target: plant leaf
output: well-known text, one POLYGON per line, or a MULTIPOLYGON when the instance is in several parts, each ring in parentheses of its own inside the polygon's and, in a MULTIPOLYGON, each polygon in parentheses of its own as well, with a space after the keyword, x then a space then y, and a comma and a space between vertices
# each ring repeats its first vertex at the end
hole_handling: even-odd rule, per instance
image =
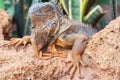
POLYGON ((0 0, 0 9, 4 9, 5 10, 4 0, 0 0))
POLYGON ((80 7, 82 3, 82 0, 69 0, 69 18, 77 20, 80 20, 80 7))
POLYGON ((59 1, 67 15, 69 14, 69 5, 68 4, 69 0, 59 0, 59 1))
POLYGON ((95 3, 99 0, 88 0, 88 2, 86 8, 84 12, 85 12, 85 15, 89 12, 92 6, 96 4, 95 3))
POLYGON ((117 0, 110 0, 110 8, 111 16, 111 20, 115 19, 117 16, 117 0))
POLYGON ((106 12, 107 11, 103 11, 101 7, 98 5, 92 9, 84 18, 84 22, 88 24, 91 24, 92 26, 96 26, 99 21, 103 16, 106 12))
MULTIPOLYGON (((31 23, 29 15, 27 13, 27 17, 24 30, 24 35, 29 35, 31 33, 30 29, 31 23)), ((32 3, 33 4, 38 3, 40 1, 38 0, 33 0, 32 3)))

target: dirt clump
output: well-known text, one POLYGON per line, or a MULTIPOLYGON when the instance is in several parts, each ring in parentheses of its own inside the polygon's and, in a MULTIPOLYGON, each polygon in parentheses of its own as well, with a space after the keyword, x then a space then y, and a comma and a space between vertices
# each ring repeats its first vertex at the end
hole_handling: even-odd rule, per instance
POLYGON ((10 39, 12 32, 12 27, 11 18, 10 14, 6 11, 0 9, 0 39, 3 39, 1 40, 6 39, 10 39))
POLYGON ((96 73, 100 78, 100 80, 120 80, 120 17, 118 17, 118 18, 112 21, 101 31, 94 35, 92 39, 87 46, 85 53, 89 55, 93 64, 94 64, 94 67, 96 67, 96 73))

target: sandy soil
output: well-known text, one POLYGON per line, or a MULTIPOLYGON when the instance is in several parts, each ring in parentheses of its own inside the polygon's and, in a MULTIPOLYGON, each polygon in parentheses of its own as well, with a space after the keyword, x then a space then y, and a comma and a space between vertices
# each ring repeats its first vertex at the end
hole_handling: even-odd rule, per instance
MULTIPOLYGON (((30 80, 28 79, 35 80, 59 80, 57 79, 62 80, 69 80, 69 75, 65 74, 66 62, 65 64, 66 58, 63 58, 57 57, 47 60, 41 60, 35 57, 34 54, 34 53, 31 46, 29 44, 25 49, 21 49, 18 51, 15 50, 14 47, 9 47, 11 48, 5 47, 2 46, 0 49, 0 80, 30 80)), ((76 74, 73 80, 98 80, 95 74, 93 69, 89 66, 85 68, 83 67, 81 67, 81 75, 82 79, 79 79, 76 74)), ((90 63, 87 55, 83 55, 84 61, 90 65, 91 65, 90 63)), ((1 45, 8 42, 4 41, 0 41, 2 42, 1 45)))
POLYGON ((0 32, 0 39, 10 39, 12 32, 12 27, 10 14, 6 11, 0 9, 0 32), (3 35, 1 35, 1 34, 5 34, 3 35))

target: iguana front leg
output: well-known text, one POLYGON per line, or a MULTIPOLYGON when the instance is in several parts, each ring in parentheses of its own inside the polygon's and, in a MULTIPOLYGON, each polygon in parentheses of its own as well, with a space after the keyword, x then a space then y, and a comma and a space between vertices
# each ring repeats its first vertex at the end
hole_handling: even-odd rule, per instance
MULTIPOLYGON (((74 45, 73 43, 73 47, 71 53, 71 59, 67 62, 70 62, 66 70, 67 73, 71 71, 73 67, 73 71, 71 72, 70 77, 72 79, 77 69, 78 71, 78 77, 81 77, 80 70, 80 63, 82 66, 86 66, 84 62, 83 62, 81 58, 81 54, 84 52, 87 42, 87 37, 83 35, 80 36, 79 34, 78 36, 76 35, 72 37, 76 37, 75 40, 74 45)), ((69 36, 69 38, 70 38, 70 37, 69 36)))
POLYGON ((52 54, 48 53, 42 53, 42 48, 45 46, 42 44, 37 45, 36 41, 33 39, 32 41, 31 39, 32 46, 36 57, 40 58, 41 59, 48 59, 53 57, 52 54))
POLYGON ((22 38, 12 38, 10 42, 7 44, 4 45, 12 46, 13 45, 14 46, 15 44, 15 49, 17 50, 20 45, 24 45, 23 48, 28 44, 30 44, 28 43, 32 44, 32 47, 34 51, 36 57, 37 57, 41 59, 48 59, 52 57, 53 56, 49 53, 42 53, 41 49, 42 49, 44 45, 40 44, 38 45, 40 46, 37 45, 35 40, 32 40, 30 36, 25 36, 22 38))

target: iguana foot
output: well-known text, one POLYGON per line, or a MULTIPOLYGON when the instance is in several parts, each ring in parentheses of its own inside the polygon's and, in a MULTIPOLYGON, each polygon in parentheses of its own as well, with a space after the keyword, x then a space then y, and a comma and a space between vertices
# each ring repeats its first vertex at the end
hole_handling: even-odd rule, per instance
POLYGON ((16 45, 15 46, 16 50, 20 45, 24 45, 23 48, 27 45, 25 44, 31 43, 30 36, 25 36, 22 38, 11 38, 11 41, 7 44, 5 45, 10 46, 16 45))
POLYGON ((51 54, 55 57, 67 57, 67 51, 57 51, 56 47, 55 49, 55 44, 52 45, 48 47, 48 52, 53 53, 51 54))
POLYGON ((60 51, 52 53, 54 57, 67 57, 67 52, 65 51, 60 51))
POLYGON ((42 51, 40 51, 39 55, 35 57, 39 57, 37 58, 45 60, 52 58, 54 56, 50 53, 42 53, 42 51))
POLYGON ((75 57, 77 58, 72 58, 68 61, 66 62, 69 64, 66 69, 66 73, 72 72, 70 74, 70 79, 72 79, 73 78, 76 71, 78 71, 78 77, 81 78, 80 68, 80 64, 85 67, 87 65, 81 60, 80 56, 75 57))

